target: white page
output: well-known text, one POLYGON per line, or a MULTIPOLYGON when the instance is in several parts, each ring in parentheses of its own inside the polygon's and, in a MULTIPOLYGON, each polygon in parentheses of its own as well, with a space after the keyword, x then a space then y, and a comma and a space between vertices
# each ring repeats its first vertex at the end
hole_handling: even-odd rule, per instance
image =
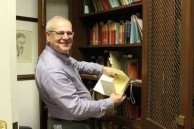
POLYGON ((95 86, 93 90, 94 90, 104 95, 108 95, 108 96, 113 92, 115 92, 114 84, 113 79, 114 81, 114 78, 107 76, 103 74, 100 78, 96 85, 95 86), (104 89, 103 87, 104 85, 104 89))

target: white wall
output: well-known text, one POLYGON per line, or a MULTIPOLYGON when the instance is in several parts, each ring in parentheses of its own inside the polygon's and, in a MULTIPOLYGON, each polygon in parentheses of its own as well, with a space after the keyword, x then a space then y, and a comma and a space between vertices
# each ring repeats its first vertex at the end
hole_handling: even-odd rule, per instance
POLYGON ((16 15, 29 17, 38 18, 38 0, 16 0, 16 15))
MULTIPOLYGON (((40 122, 39 101, 39 97, 35 82, 34 80, 30 80, 26 81, 18 81, 17 83, 19 95, 19 125, 22 126, 29 126, 33 129, 40 129, 40 122)), ((38 18, 38 0, 16 0, 16 15, 19 16, 29 17, 38 18)))
POLYGON ((20 81, 17 83, 19 88, 19 120, 19 124, 25 126, 29 126, 33 128, 31 129, 40 129, 39 125, 40 127, 39 121, 40 123, 39 114, 39 96, 36 87, 35 81, 34 80, 30 80, 28 81, 20 81))
POLYGON ((18 121, 18 96, 16 82, 16 46, 15 42, 16 36, 16 24, 15 20, 16 12, 16 5, 15 0, 2 0, 0 6, 0 18, 1 16, 0 25, 1 30, 0 33, 1 40, 0 47, 1 48, 0 55, 0 74, 0 120, 6 121, 7 123, 7 127, 8 129, 12 129, 12 123, 14 123, 18 121))

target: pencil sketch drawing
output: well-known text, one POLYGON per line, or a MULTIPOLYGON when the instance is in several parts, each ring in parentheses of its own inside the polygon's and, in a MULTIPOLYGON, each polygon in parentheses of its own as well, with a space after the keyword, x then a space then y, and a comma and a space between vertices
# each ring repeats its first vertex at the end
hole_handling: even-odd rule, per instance
POLYGON ((17 52, 16 50, 17 54, 17 62, 20 63, 28 63, 32 62, 32 31, 21 30, 17 30, 16 33, 16 44, 17 52))

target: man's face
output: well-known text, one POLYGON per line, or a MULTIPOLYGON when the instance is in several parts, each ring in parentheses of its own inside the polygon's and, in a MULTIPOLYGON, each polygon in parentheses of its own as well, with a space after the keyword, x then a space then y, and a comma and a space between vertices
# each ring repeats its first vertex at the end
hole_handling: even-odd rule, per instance
POLYGON ((71 48, 73 41, 73 35, 71 35, 72 30, 72 26, 70 22, 66 20, 62 19, 58 19, 54 20, 51 24, 52 31, 51 29, 50 31, 46 33, 47 39, 47 41, 51 47, 60 53, 66 54, 71 48))
POLYGON ((17 39, 17 50, 23 49, 26 39, 22 37, 21 37, 17 39))

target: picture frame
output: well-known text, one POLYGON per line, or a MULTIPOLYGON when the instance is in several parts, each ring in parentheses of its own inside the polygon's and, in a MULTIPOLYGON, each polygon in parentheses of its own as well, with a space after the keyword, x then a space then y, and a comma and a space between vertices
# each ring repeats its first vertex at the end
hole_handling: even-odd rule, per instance
POLYGON ((34 79, 34 75, 35 67, 38 57, 38 19, 36 18, 24 17, 20 16, 16 16, 16 43, 17 67, 17 79, 18 81, 25 80, 32 80, 34 79))

